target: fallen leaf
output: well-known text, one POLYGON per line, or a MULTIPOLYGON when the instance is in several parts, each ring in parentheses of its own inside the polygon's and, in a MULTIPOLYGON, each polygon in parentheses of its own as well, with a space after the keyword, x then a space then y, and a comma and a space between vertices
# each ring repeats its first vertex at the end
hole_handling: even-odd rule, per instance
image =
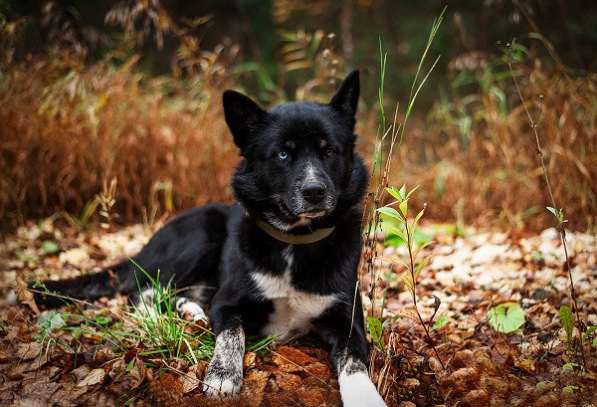
POLYGON ((287 346, 282 346, 275 351, 272 361, 283 371, 290 372, 302 371, 306 365, 315 362, 314 358, 295 348, 287 346))
POLYGON ((301 377, 297 375, 289 373, 283 372, 279 372, 275 374, 276 382, 281 389, 289 391, 293 391, 301 385, 302 381, 301 377))
POLYGON ((241 398, 243 401, 243 405, 250 407, 258 407, 262 405, 264 396, 264 392, 270 375, 269 372, 256 370, 251 370, 246 373, 243 382, 243 386, 241 390, 241 398))
POLYGON ((536 364, 535 360, 529 359, 522 359, 518 360, 515 360, 515 366, 526 372, 530 374, 534 374, 536 371, 536 364))
POLYGON ((70 373, 76 378, 77 382, 81 382, 88 375, 90 371, 90 369, 88 365, 82 365, 77 368, 72 370, 70 373))
POLYGON ((42 345, 37 342, 32 342, 30 343, 22 343, 18 345, 17 351, 17 355, 19 359, 24 360, 30 360, 35 358, 41 353, 42 349, 42 345))
POLYGON ((90 371, 85 378, 78 383, 77 382, 77 387, 89 386, 102 383, 104 379, 105 375, 105 371, 101 368, 97 368, 90 371))
POLYGON ((485 390, 481 389, 476 389, 468 392, 465 396, 463 400, 465 405, 473 407, 484 407, 489 405, 489 395, 485 390))
POLYGON ((420 385, 420 381, 418 379, 414 378, 408 378, 404 380, 403 385, 407 388, 412 390, 420 385))
POLYGON ((182 385, 182 392, 185 394, 190 392, 194 390, 199 387, 200 381, 197 377, 197 375, 193 372, 191 371, 183 375, 181 375, 182 385))
POLYGON ((8 354, 8 352, 4 349, 0 349, 0 363, 5 363, 11 360, 14 356, 8 354))
POLYGON ((183 396, 183 385, 177 376, 167 372, 163 374, 156 380, 150 381, 150 390, 158 405, 179 405, 183 396))
POLYGON ((309 407, 332 406, 337 405, 337 401, 332 398, 333 394, 327 390, 319 388, 307 388, 301 387, 296 392, 301 403, 301 404, 309 407))
POLYGON ((146 368, 144 362, 137 357, 135 357, 132 368, 128 371, 128 375, 132 390, 141 385, 145 379, 146 375, 146 368))
POLYGON ((19 394, 22 398, 30 400, 30 402, 25 404, 20 404, 25 406, 34 405, 49 405, 48 401, 51 400, 53 394, 61 387, 60 383, 51 382, 48 377, 43 376, 29 382, 23 381, 22 388, 19 394), (45 403, 37 404, 35 403, 39 401, 43 401, 45 403))
POLYGON ((36 315, 40 314, 39 308, 35 302, 33 293, 31 293, 28 289, 27 283, 22 279, 19 275, 16 279, 16 287, 17 299, 22 303, 28 306, 36 315))
POLYGON ((320 362, 314 362, 306 367, 305 369, 308 374, 316 377, 322 380, 329 380, 332 376, 332 372, 330 368, 326 365, 320 362))
POLYGON ((246 369, 251 368, 255 366, 256 354, 255 352, 246 352, 243 359, 243 365, 244 369, 246 369))
POLYGON ((477 369, 472 367, 468 367, 459 369, 453 372, 447 379, 452 386, 456 389, 461 391, 467 389, 469 384, 478 381, 479 377, 479 373, 477 369))

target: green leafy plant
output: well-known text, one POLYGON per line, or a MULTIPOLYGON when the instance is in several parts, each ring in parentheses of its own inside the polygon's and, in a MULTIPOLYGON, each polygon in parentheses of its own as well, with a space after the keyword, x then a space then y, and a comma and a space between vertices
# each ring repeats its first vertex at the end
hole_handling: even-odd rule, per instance
POLYGON ((427 257, 420 261, 417 260, 422 250, 432 242, 428 241, 418 246, 415 236, 420 220, 424 214, 425 208, 419 211, 413 219, 408 218, 408 210, 409 200, 413 193, 416 191, 417 187, 407 192, 405 184, 399 189, 391 187, 385 189, 395 200, 387 205, 378 209, 381 215, 382 224, 381 225, 382 230, 386 231, 396 236, 401 239, 406 243, 409 254, 409 261, 406 262, 397 256, 392 257, 392 260, 404 266, 410 273, 404 275, 403 281, 412 293, 416 288, 416 280, 422 269, 429 263, 430 257, 427 257))
MULTIPOLYGON (((416 313, 428 339, 439 361, 443 364, 430 335, 428 325, 433 323, 434 314, 429 322, 425 322, 418 309, 416 287, 417 279, 421 272, 429 263, 431 256, 426 256, 420 259, 422 251, 431 243, 430 240, 417 246, 415 236, 419 223, 425 212, 425 206, 413 217, 409 215, 409 201, 418 187, 416 187, 408 191, 405 184, 400 188, 390 187, 386 188, 386 192, 395 199, 387 205, 377 209, 380 214, 381 221, 380 228, 384 231, 388 232, 400 238, 405 242, 408 253, 408 257, 406 261, 396 254, 389 259, 393 263, 401 264, 407 271, 402 274, 402 281, 411 293, 416 313)), ((436 302, 435 313, 441 304, 436 296, 436 302)))
POLYGON ((580 368, 581 367, 578 363, 572 362, 567 362, 562 366, 562 370, 569 373, 574 371, 580 368))
POLYGON ((597 348, 597 326, 595 325, 591 325, 589 326, 588 326, 586 331, 583 334, 583 339, 588 342, 592 344, 592 346, 597 348))
POLYGON ((566 394, 573 394, 579 390, 581 388, 578 386, 573 385, 569 385, 562 388, 562 392, 566 394))
MULTIPOLYGON (((387 52, 384 52, 381 37, 379 41, 380 59, 380 79, 378 88, 379 124, 373 155, 373 159, 371 175, 371 183, 375 185, 375 191, 367 196, 365 207, 366 220, 364 250, 370 250, 372 258, 376 256, 376 233, 380 226, 381 207, 387 196, 388 192, 386 188, 392 168, 393 152, 400 148, 404 136, 407 123, 419 93, 438 61, 439 55, 435 60, 422 78, 420 77, 424 68, 428 53, 442 22, 445 8, 438 18, 434 20, 425 47, 418 64, 416 73, 414 77, 404 117, 403 123, 397 123, 399 103, 397 103, 393 121, 391 125, 387 126, 387 122, 384 103, 384 95, 385 75, 387 64, 387 52)), ((373 262, 369 261, 367 265, 367 271, 374 277, 375 274, 373 262)), ((374 294, 376 288, 375 279, 373 278, 374 283, 371 287, 370 297, 374 294)), ((388 216, 396 215, 390 208, 388 216)), ((401 236, 395 234, 396 239, 404 240, 401 236)))
POLYGON ((38 338, 43 342, 51 333, 56 331, 63 327, 66 323, 62 313, 53 310, 41 315, 36 323, 38 331, 38 338))
MULTIPOLYGON (((414 253, 416 227, 411 228, 419 222, 421 214, 409 227, 406 221, 408 213, 408 200, 405 186, 402 191, 387 187, 392 168, 392 159, 395 151, 399 149, 405 134, 405 130, 415 102, 420 91, 439 60, 439 55, 425 72, 425 65, 429 51, 442 22, 445 11, 444 7, 440 16, 433 21, 425 47, 418 64, 402 122, 398 123, 398 103, 391 123, 388 127, 385 110, 384 89, 388 54, 383 49, 381 37, 379 41, 380 61, 380 79, 378 89, 379 123, 375 143, 371 175, 371 184, 375 186, 374 191, 367 196, 365 203, 364 217, 365 229, 362 259, 366 259, 366 267, 372 282, 369 295, 372 300, 371 317, 368 318, 368 326, 371 337, 377 348, 383 352, 385 348, 382 337, 384 324, 383 315, 383 303, 377 318, 373 300, 377 289, 377 277, 373 259, 377 258, 377 234, 382 226, 383 219, 388 220, 387 225, 392 236, 386 243, 393 239, 393 245, 406 244, 409 250, 410 265, 409 272, 415 308, 425 331, 426 336, 442 366, 443 363, 431 339, 428 328, 418 311, 416 304, 416 276, 424 266, 424 263, 414 265, 414 253), (388 195, 393 196, 397 201, 385 206, 382 204, 387 201, 388 195), (394 207, 397 203, 398 209, 394 207)), ((419 250, 425 245, 421 243, 419 250)))
MULTIPOLYGON (((181 318, 176 311, 174 305, 176 291, 168 284, 164 285, 161 283, 159 270, 154 278, 144 269, 132 259, 130 259, 136 269, 140 271, 148 282, 151 290, 150 303, 145 302, 144 297, 140 296, 141 302, 135 306, 135 310, 127 314, 134 323, 133 331, 139 340, 151 349, 144 352, 146 354, 159 354, 164 357, 173 358, 186 357, 196 363, 198 359, 209 359, 213 353, 215 343, 212 333, 206 330, 196 337, 189 333, 189 327, 191 323, 181 318)), ((139 293, 143 289, 135 272, 139 293)))
POLYGON ((512 302, 505 302, 489 309, 487 316, 489 325, 494 329, 499 332, 507 334, 514 332, 521 328, 525 322, 525 313, 518 303, 512 302))
POLYGON ((367 319, 367 325, 369 333, 374 344, 376 346, 383 352, 385 352, 385 348, 382 333, 383 335, 383 328, 381 319, 370 315, 367 319))
POLYGON ((572 311, 570 307, 566 305, 562 305, 559 310, 560 324, 566 333, 567 341, 570 345, 572 339, 574 324, 573 316, 572 311))
POLYGON ((98 208, 99 202, 96 197, 87 202, 79 215, 71 214, 67 212, 63 212, 63 216, 66 221, 72 226, 80 230, 86 230, 89 226, 92 217, 98 208))
POLYGON ((448 315, 442 314, 437 317, 436 317, 432 327, 433 330, 438 330, 444 327, 448 324, 449 320, 447 316, 448 315))
POLYGON ((57 242, 53 240, 44 240, 41 245, 41 249, 42 253, 46 255, 51 254, 57 253, 60 249, 60 248, 57 242))
POLYGON ((36 340, 42 344, 42 348, 46 347, 46 352, 56 343, 56 339, 51 335, 65 326, 66 324, 63 313, 52 310, 40 316, 39 317, 36 324, 37 330, 36 340))

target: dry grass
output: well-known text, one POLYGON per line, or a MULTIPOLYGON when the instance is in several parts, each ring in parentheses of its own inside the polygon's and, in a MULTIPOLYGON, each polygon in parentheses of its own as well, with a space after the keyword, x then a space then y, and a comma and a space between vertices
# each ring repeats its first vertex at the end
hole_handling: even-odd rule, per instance
MULTIPOLYGON (((426 216, 433 219, 446 220, 457 220, 482 226, 505 226, 509 228, 545 228, 553 223, 545 208, 550 202, 543 184, 543 178, 534 139, 523 108, 513 91, 511 79, 500 83, 505 99, 500 99, 499 92, 489 89, 451 103, 438 103, 430 113, 427 122, 411 126, 412 130, 399 151, 399 171, 394 172, 389 185, 421 185, 418 194, 419 201, 428 203, 426 216)), ((532 68, 519 67, 518 74, 529 107, 537 118, 543 139, 548 169, 554 185, 554 192, 573 228, 590 228, 594 226, 597 209, 597 140, 595 136, 597 132, 597 75, 569 79, 560 74, 548 74, 537 62, 532 68)))
POLYGON ((117 69, 107 62, 102 62, 86 67, 65 58, 32 60, 18 66, 10 66, 0 78, 0 192, 0 218, 7 227, 27 219, 64 211, 77 214, 102 191, 102 185, 115 178, 117 182, 114 213, 120 214, 125 220, 158 214, 215 200, 228 200, 232 197, 227 181, 238 157, 222 118, 220 94, 228 79, 220 75, 196 75, 184 80, 169 77, 149 79, 140 74, 134 57, 117 69))
MULTIPOLYGON (((231 84, 229 65, 188 73, 186 77, 144 77, 133 58, 118 68, 106 60, 87 67, 73 59, 50 57, 10 65, 2 70, 0 85, 0 217, 3 228, 14 226, 27 219, 65 212, 79 216, 87 204, 93 202, 111 180, 116 179, 115 203, 110 214, 121 217, 116 222, 145 219, 210 201, 229 201, 232 197, 228 179, 239 157, 224 124, 219 94, 231 84)), ((437 103, 425 121, 413 117, 402 146, 397 152, 395 169, 387 182, 391 185, 420 185, 417 202, 427 202, 427 218, 442 221, 459 221, 486 226, 543 228, 551 224, 544 207, 547 203, 533 139, 523 109, 513 92, 510 80, 504 80, 491 87, 455 101, 437 103), (495 88, 499 88, 506 97, 501 99, 495 88)), ((595 75, 570 79, 548 72, 537 63, 530 68, 519 67, 519 78, 527 101, 539 123, 555 193, 574 229, 594 226, 597 206, 595 180, 597 176, 596 114, 597 82, 595 75)), ((363 110, 359 120, 360 148, 370 159, 375 140, 378 113, 363 110)), ((210 63, 216 65, 220 63, 215 56, 210 63)))

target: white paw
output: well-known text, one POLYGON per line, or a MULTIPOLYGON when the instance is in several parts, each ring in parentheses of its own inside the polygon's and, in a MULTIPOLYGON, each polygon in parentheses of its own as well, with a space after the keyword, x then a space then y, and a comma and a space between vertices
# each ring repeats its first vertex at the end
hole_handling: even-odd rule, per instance
POLYGON ((134 304, 135 312, 137 315, 143 318, 149 318, 155 320, 157 320, 159 313, 155 306, 154 301, 154 294, 152 289, 146 289, 140 293, 136 303, 134 304))
POLYGON ((366 372, 359 371, 354 373, 348 373, 344 370, 339 377, 340 392, 343 404, 344 407, 387 407, 383 399, 382 399, 374 385, 371 381, 366 372))
POLYGON ((208 322, 208 318, 205 312, 201 306, 197 303, 186 299, 187 298, 181 298, 177 300, 176 307, 178 313, 184 317, 188 317, 194 322, 198 322, 202 321, 206 323, 208 322))
POLYGON ((203 391, 208 397, 222 399, 236 398, 240 393, 242 382, 242 373, 222 371, 218 368, 216 372, 210 366, 203 382, 203 391))

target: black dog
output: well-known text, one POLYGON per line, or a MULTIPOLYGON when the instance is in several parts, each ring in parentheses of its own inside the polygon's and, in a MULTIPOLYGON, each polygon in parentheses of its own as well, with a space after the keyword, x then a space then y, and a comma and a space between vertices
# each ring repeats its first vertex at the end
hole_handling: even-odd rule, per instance
MULTIPOLYGON (((339 377, 341 396, 345 406, 385 406, 367 374, 368 349, 357 282, 357 272, 361 249, 361 201, 366 190, 368 175, 361 158, 354 152, 355 139, 354 128, 359 92, 359 74, 355 70, 345 80, 329 104, 301 102, 283 104, 266 111, 246 96, 234 91, 226 91, 223 96, 226 121, 244 159, 237 169, 232 184, 238 203, 231 206, 211 205, 193 209, 175 218, 156 233, 134 260, 150 273, 160 270, 162 282, 172 281, 177 287, 199 286, 175 301, 178 311, 200 319, 205 317, 201 306, 207 306, 216 340, 215 352, 205 377, 203 390, 216 398, 237 395, 242 383, 245 334, 273 335, 279 340, 287 340, 310 331, 317 332, 331 347, 331 359, 339 377)), ((125 261, 101 273, 70 280, 46 283, 47 289, 74 297, 92 299, 113 294, 117 291, 133 294, 138 290, 133 265, 125 261)), ((37 295, 37 302, 52 305, 59 303, 53 297, 37 295)))

